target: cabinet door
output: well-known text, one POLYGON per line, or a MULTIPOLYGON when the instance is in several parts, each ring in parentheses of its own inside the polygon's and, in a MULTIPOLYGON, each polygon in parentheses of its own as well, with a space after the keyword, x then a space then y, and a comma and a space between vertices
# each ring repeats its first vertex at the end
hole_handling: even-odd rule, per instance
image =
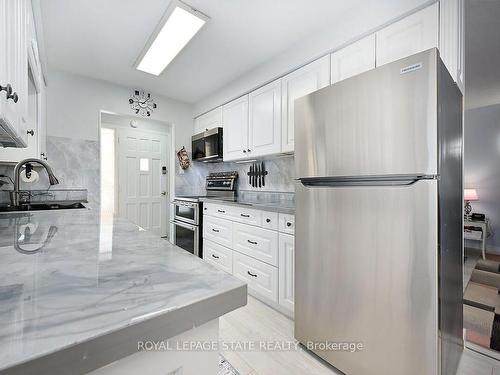
POLYGON ((330 56, 325 56, 289 74, 282 79, 282 152, 290 152, 294 150, 294 100, 300 97, 304 96, 329 85, 330 79, 330 56))
POLYGON ((294 308, 295 282, 294 272, 295 266, 294 241, 294 236, 281 233, 279 235, 279 304, 293 312, 294 308))
POLYGON ((228 248, 232 248, 233 242, 233 231, 232 227, 233 223, 230 221, 206 216, 203 220, 203 238, 208 239, 214 242, 224 246, 228 248))
POLYGON ((207 113, 196 118, 195 117, 194 135, 217 127, 222 127, 222 107, 219 107, 207 113))
POLYGON ((375 34, 372 34, 341 49, 333 53, 331 59, 331 84, 350 77, 375 68, 375 45, 375 34))
POLYGON ((250 157, 254 157, 279 153, 281 149, 281 80, 277 80, 249 94, 249 148, 246 153, 250 157))
POLYGON ((28 72, 27 74, 26 22, 26 0, 0 0, 0 46, 3 53, 0 54, 0 85, 3 86, 11 85, 13 92, 17 94, 18 99, 16 104, 12 99, 7 100, 5 91, 0 92, 0 125, 9 136, 15 140, 16 147, 26 147, 26 135, 27 92, 28 72))
POLYGON ((390 25, 376 33, 376 65, 379 66, 438 46, 439 20, 439 4, 436 3, 403 19, 390 25))
POLYGON ((233 249, 239 252, 274 266, 278 266, 278 232, 238 223, 233 223, 233 249))
POLYGON ((249 291, 253 294, 263 297, 267 300, 278 303, 278 269, 274 267, 262 262, 234 251, 233 254, 233 275, 245 282, 247 282, 249 291))
POLYGON ((224 161, 236 160, 243 158, 247 155, 248 143, 248 94, 223 106, 222 114, 223 132, 223 157, 224 161))
POLYGON ((233 264, 232 255, 233 251, 230 249, 205 239, 203 242, 203 258, 204 260, 225 271, 228 273, 232 274, 232 262, 233 264))
POLYGON ((448 70, 462 92, 464 92, 464 81, 463 60, 464 56, 463 21, 463 9, 464 7, 463 0, 440 0, 440 10, 439 14, 440 20, 440 34, 439 46, 440 56, 448 70))

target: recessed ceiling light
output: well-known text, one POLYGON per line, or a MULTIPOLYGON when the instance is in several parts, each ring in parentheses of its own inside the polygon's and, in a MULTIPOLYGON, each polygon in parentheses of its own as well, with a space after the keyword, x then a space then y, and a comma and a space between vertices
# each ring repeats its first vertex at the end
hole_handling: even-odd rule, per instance
POLYGON ((170 4, 160 22, 153 33, 140 56, 136 65, 136 69, 155 75, 160 75, 166 67, 197 33, 203 26, 208 21, 209 17, 202 13, 179 1, 173 0, 170 4))

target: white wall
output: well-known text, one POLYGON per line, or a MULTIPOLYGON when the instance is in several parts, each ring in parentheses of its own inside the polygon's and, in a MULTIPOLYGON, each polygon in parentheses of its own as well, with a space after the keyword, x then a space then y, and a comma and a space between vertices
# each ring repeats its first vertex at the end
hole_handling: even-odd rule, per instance
MULTIPOLYGON (((100 109, 122 114, 133 114, 128 102, 133 89, 57 70, 50 70, 48 79, 47 110, 47 136, 67 137, 88 140, 98 140, 98 122, 100 109)), ((190 149, 193 126, 192 114, 194 109, 191 105, 153 94, 158 107, 152 114, 150 119, 164 121, 175 125, 175 144, 177 149, 183 146, 190 149)))
POLYGON ((484 107, 465 111, 464 134, 464 182, 466 188, 476 188, 479 196, 479 201, 471 203, 474 212, 484 213, 490 219, 490 223, 495 233, 487 242, 496 251, 500 251, 500 104, 484 107))
POLYGON ((195 104, 195 114, 198 115, 239 96, 265 83, 323 55, 367 34, 380 27, 413 12, 416 8, 421 8, 436 2, 432 0, 398 0, 389 5, 382 6, 376 1, 367 1, 364 8, 354 9, 352 13, 345 16, 342 22, 333 23, 327 27, 317 31, 309 37, 297 43, 293 47, 278 53, 274 58, 264 63, 195 104))

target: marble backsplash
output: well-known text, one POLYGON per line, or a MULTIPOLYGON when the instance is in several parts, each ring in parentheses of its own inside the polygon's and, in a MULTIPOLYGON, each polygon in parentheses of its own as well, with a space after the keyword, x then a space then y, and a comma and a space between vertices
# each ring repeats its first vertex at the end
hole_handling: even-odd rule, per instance
MULTIPOLYGON (((88 196, 89 204, 94 206, 99 204, 100 198, 100 156, 99 145, 97 141, 92 141, 61 137, 48 136, 47 139, 47 149, 48 161, 60 183, 57 185, 57 189, 72 188, 84 188, 88 190, 88 196)), ((21 182, 21 189, 46 189, 50 186, 45 172, 41 170, 39 182, 31 184, 25 184, 21 182)), ((0 164, 0 174, 13 178, 13 172, 14 166, 11 164, 0 164)), ((0 191, 0 203, 4 203, 9 198, 8 194, 0 191)), ((9 183, 0 187, 0 190, 11 190, 13 186, 9 183)), ((2 181, 8 181, 8 179, 3 178, 2 181)))
POLYGON ((182 173, 178 169, 176 174, 175 191, 177 195, 205 195, 205 179, 209 172, 238 171, 239 176, 237 184, 238 191, 273 192, 295 193, 294 183, 295 173, 293 155, 285 155, 264 161, 265 169, 269 172, 265 179, 265 186, 260 188, 252 187, 249 183, 247 174, 252 163, 237 163, 233 162, 213 163, 207 163, 193 162, 191 167, 182 173))

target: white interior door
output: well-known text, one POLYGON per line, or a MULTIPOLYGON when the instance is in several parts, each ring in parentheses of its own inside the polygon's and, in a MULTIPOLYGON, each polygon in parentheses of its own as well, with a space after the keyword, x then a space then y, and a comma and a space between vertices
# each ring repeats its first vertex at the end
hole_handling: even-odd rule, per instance
POLYGON ((118 195, 118 203, 119 215, 128 219, 141 227, 161 236, 167 236, 168 210, 168 135, 138 130, 118 129, 118 157, 119 161, 118 178, 119 182, 118 195))

